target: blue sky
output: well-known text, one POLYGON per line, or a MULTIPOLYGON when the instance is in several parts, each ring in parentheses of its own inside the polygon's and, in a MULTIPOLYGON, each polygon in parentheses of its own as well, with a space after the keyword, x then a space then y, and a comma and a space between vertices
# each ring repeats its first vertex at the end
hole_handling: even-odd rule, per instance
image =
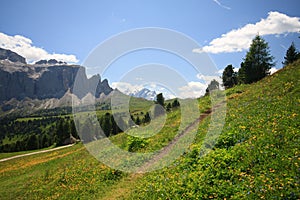
MULTIPOLYGON (((299 0, 280 0, 264 1, 254 0, 250 1, 232 0, 190 0, 186 1, 180 0, 149 0, 145 1, 141 0, 118 1, 112 0, 89 0, 85 1, 79 0, 28 0, 24 1, 18 0, 2 0, 0 16, 0 46, 12 49, 25 56, 29 61, 53 57, 70 62, 84 63, 90 52, 98 45, 112 36, 122 32, 137 28, 150 27, 158 27, 170 29, 180 32, 194 39, 203 49, 194 50, 194 54, 203 50, 207 52, 218 69, 222 69, 231 64, 238 68, 246 53, 246 36, 251 29, 261 34, 268 43, 276 62, 276 68, 282 68, 281 63, 287 47, 294 41, 297 48, 300 49, 300 39, 298 38, 300 29, 300 4, 299 0), (278 23, 278 27, 265 26, 269 23, 278 23), (234 36, 233 30, 239 30, 234 36), (281 23, 286 20, 288 25, 281 23), (230 41, 230 45, 226 47, 230 41)), ((198 76, 191 70, 187 70, 187 64, 172 55, 162 54, 155 52, 150 52, 151 58, 147 57, 148 52, 136 53, 136 57, 132 56, 121 58, 114 66, 112 72, 102 75, 109 78, 111 84, 119 81, 121 72, 115 73, 123 65, 124 72, 134 65, 152 62, 172 65, 179 73, 184 73, 189 85, 199 89, 198 76)))

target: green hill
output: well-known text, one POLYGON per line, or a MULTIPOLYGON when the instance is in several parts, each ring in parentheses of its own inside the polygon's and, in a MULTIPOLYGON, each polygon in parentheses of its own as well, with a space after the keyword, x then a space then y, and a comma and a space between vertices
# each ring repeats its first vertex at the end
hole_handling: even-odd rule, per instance
MULTIPOLYGON (((300 163, 300 120, 299 116, 300 112, 300 61, 287 67, 255 84, 238 86, 227 91, 228 102, 226 123, 214 150, 205 157, 201 158, 198 153, 202 142, 194 144, 191 148, 191 152, 180 158, 171 166, 161 171, 150 173, 144 176, 139 182, 131 195, 132 198, 145 199, 261 199, 299 199, 300 163)), ((199 133, 206 129, 209 122, 207 118, 199 127, 199 133)))
MULTIPOLYGON (((201 157, 201 146, 210 121, 209 117, 204 118, 198 129, 198 133, 194 142, 186 153, 169 166, 164 169, 143 174, 128 174, 108 167, 100 163, 86 151, 82 144, 78 144, 66 149, 0 162, 0 199, 141 199, 299 199, 300 165, 300 117, 300 86, 299 82, 300 72, 300 61, 288 66, 274 74, 252 85, 240 85, 226 91, 227 97, 227 114, 224 128, 213 150, 205 156, 201 157)), ((144 141, 137 142, 134 151, 141 152, 156 150, 168 144, 174 137, 180 121, 180 110, 176 109, 168 115, 165 126, 159 134, 144 141)), ((128 150, 134 141, 130 137, 122 133, 111 138, 113 142, 122 148, 128 150)), ((199 99, 201 111, 205 111, 209 106, 209 97, 207 96, 199 99)))

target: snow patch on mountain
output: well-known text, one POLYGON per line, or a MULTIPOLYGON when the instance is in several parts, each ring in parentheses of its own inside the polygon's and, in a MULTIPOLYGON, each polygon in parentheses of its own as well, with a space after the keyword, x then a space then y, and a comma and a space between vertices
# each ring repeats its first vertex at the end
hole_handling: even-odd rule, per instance
POLYGON ((142 88, 144 89, 134 91, 128 94, 131 96, 137 97, 139 98, 143 98, 149 100, 154 100, 156 99, 156 95, 157 95, 155 91, 152 91, 146 88, 142 88))

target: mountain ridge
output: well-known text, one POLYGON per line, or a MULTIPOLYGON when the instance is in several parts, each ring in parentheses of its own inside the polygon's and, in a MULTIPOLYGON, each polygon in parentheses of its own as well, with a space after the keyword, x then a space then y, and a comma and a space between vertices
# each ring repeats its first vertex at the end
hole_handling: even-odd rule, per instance
POLYGON ((154 100, 156 100, 156 95, 157 95, 155 91, 151 91, 151 90, 147 88, 145 88, 129 93, 129 95, 135 97, 142 98, 153 101, 154 100))
POLYGON ((6 49, 0 48, 0 60, 8 60, 12 62, 18 62, 24 64, 26 64, 26 59, 18 54, 10 50, 6 49))
MULTIPOLYGON (((27 64, 23 57, 9 50, 0 49, 0 106, 4 112, 11 109, 8 109, 17 104, 22 107, 20 104, 27 101, 30 105, 30 99, 33 101, 42 101, 38 104, 44 105, 46 100, 54 101, 56 103, 46 102, 46 104, 54 106, 58 106, 66 103, 60 102, 56 101, 62 98, 64 102, 73 102, 71 97, 75 95, 80 100, 90 93, 96 98, 100 98, 102 93, 105 97, 114 90, 109 85, 107 79, 101 80, 100 75, 95 75, 90 78, 87 78, 86 72, 84 67, 79 65, 71 65, 52 59, 48 61, 40 61, 34 64, 27 64), (74 91, 73 91, 76 80, 77 86, 81 86, 74 91), (11 102, 15 102, 10 106, 6 106, 11 104, 11 102), (69 93, 73 95, 66 95, 69 93)), ((68 104, 70 107, 72 104, 68 104)))

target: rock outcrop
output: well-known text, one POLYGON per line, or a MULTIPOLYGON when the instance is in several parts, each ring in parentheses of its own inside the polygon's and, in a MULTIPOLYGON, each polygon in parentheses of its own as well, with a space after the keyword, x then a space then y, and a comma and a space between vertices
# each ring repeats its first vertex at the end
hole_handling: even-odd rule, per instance
POLYGON ((8 60, 12 62, 19 62, 25 64, 26 64, 26 59, 23 57, 12 51, 6 49, 0 48, 0 60, 8 60))
POLYGON ((26 64, 25 59, 12 51, 0 49, 0 103, 11 99, 22 100, 26 98, 43 100, 44 99, 56 98, 59 99, 63 97, 68 91, 74 94, 80 99, 90 93, 98 99, 102 93, 106 95, 110 93, 112 89, 108 84, 107 80, 101 81, 100 75, 96 75, 88 79, 86 75, 84 67, 77 65, 69 65, 62 62, 59 62, 53 59, 48 61, 40 61, 35 64, 26 64), (73 90, 75 82, 81 87, 80 92, 73 90))
POLYGON ((58 61, 54 59, 49 59, 51 60, 41 60, 36 62, 35 64, 39 65, 43 64, 48 65, 53 65, 60 64, 58 65, 66 64, 64 65, 68 64, 66 62, 58 61))

